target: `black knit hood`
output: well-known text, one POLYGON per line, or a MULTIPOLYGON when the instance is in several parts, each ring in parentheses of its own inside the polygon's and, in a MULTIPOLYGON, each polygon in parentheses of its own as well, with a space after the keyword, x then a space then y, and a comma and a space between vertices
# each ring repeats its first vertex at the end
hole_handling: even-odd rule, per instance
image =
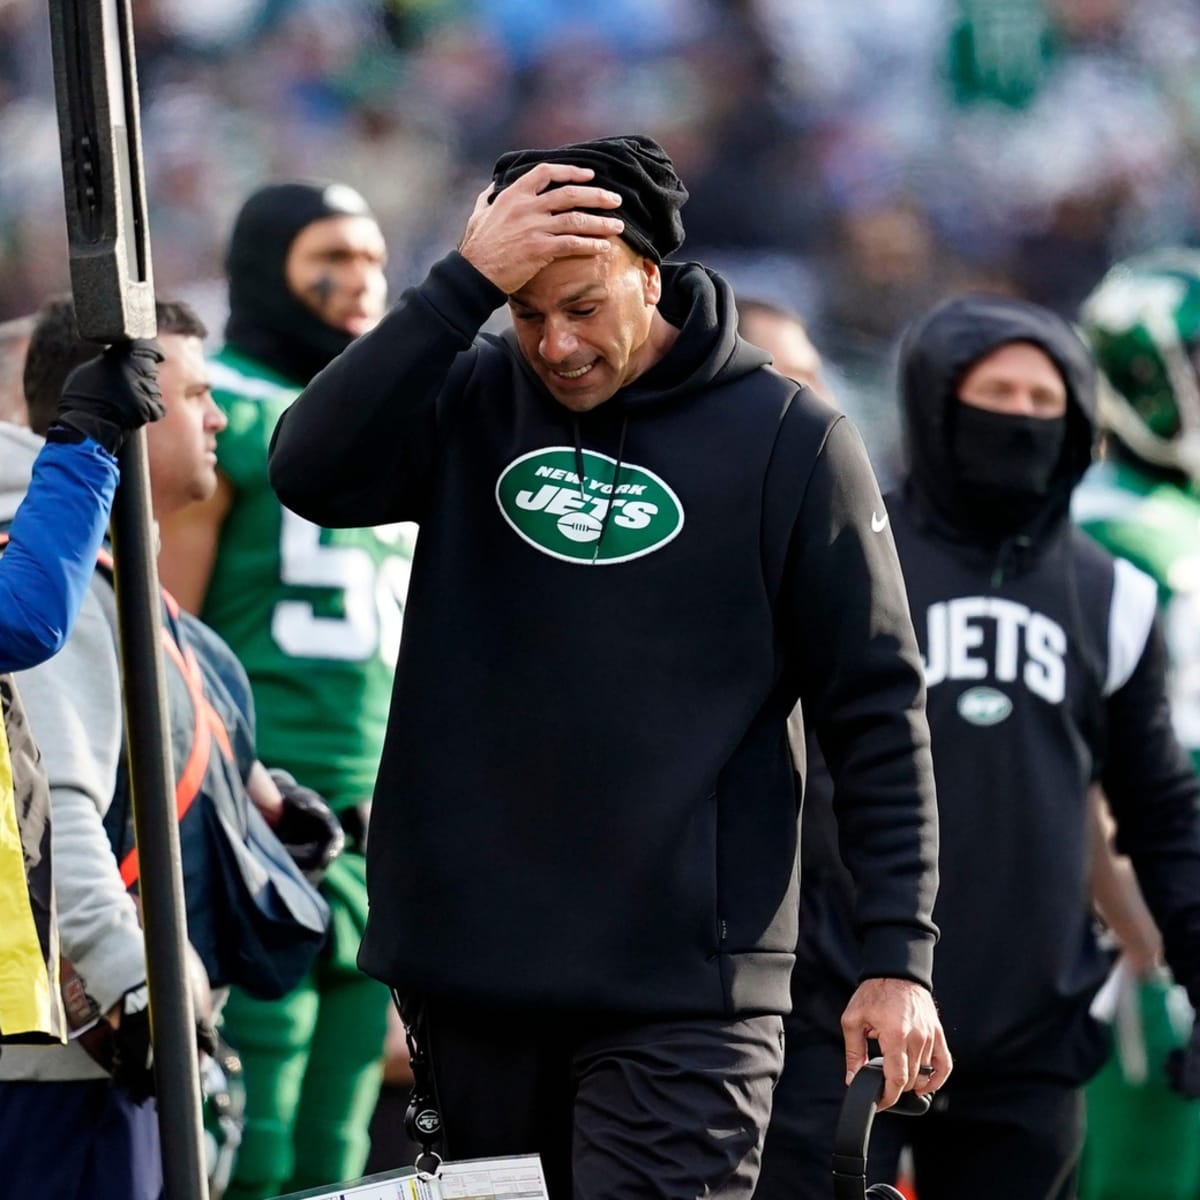
POLYGON ((989 353, 1012 342, 1028 342, 1042 350, 1054 363, 1067 386, 1067 438, 1048 497, 1028 531, 1036 538, 1067 518, 1071 492, 1091 461, 1096 432, 1095 423, 1096 392, 1094 368, 1086 347, 1070 325, 1055 314, 1032 303, 1003 296, 967 295, 943 302, 910 328, 901 344, 900 389, 910 491, 937 519, 963 535, 975 532, 964 526, 963 481, 959 478, 952 449, 955 416, 961 406, 957 389, 970 368, 989 353))
POLYGON ((324 323, 286 284, 285 265, 290 248, 300 232, 313 222, 335 216, 372 216, 364 199, 352 188, 340 183, 294 183, 264 186, 245 202, 236 220, 227 255, 230 312, 225 331, 227 344, 302 386, 350 344, 354 335, 324 323))

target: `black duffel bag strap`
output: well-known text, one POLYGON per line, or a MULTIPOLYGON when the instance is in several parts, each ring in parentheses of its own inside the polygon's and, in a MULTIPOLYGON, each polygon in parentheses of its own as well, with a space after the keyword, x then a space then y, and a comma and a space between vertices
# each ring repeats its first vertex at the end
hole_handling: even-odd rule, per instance
MULTIPOLYGON (((903 1200, 901 1193, 889 1185, 875 1185, 867 1191, 867 1155, 871 1131, 878 1103, 885 1083, 882 1057, 875 1057, 858 1071, 847 1090, 835 1132, 832 1162, 835 1200, 903 1200)), ((930 1099, 906 1091, 890 1111, 903 1115, 920 1115, 928 1110, 930 1099)))

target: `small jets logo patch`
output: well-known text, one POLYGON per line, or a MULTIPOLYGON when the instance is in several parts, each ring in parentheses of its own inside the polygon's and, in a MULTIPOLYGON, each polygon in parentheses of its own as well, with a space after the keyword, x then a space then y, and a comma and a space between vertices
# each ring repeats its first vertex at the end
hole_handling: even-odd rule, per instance
POLYGON ((966 690, 959 698, 956 707, 961 717, 970 723, 979 726, 992 726, 1002 722, 1011 714, 1013 707, 1012 700, 1002 692, 989 687, 976 687, 966 690))

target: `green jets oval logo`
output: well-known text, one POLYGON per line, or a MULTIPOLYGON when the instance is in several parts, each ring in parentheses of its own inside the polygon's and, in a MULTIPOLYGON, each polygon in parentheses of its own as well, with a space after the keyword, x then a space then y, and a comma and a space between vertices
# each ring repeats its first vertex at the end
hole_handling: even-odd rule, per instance
POLYGON ((957 710, 963 719, 978 726, 989 726, 999 724, 1009 716, 1013 707, 1012 700, 1002 692, 989 687, 974 687, 961 694, 957 702, 957 710))
POLYGON ((624 563, 655 551, 676 537, 684 525, 683 507, 673 490, 655 473, 631 463, 621 462, 619 479, 613 480, 617 461, 606 455, 586 450, 582 452, 584 478, 578 477, 575 448, 560 446, 532 451, 514 460, 498 477, 495 494, 501 513, 517 534, 538 550, 562 561, 600 566, 624 563))

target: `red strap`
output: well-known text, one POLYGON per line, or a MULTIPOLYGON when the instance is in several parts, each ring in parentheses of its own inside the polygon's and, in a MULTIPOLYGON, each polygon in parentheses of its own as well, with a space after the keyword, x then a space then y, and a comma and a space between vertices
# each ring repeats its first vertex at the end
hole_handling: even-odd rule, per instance
MULTIPOLYGON (((183 653, 165 628, 162 632, 163 648, 179 670, 187 687, 194 711, 195 723, 193 741, 183 770, 178 779, 175 791, 177 819, 182 821, 199 792, 209 765, 213 739, 226 759, 233 760, 233 753, 227 730, 221 718, 203 693, 203 680, 199 665, 190 647, 183 653)), ((127 854, 120 864, 121 878, 128 889, 137 879, 140 872, 136 845, 127 854)))
MULTIPOLYGON (((178 779, 175 790, 177 820, 182 821, 199 792, 210 762, 212 740, 216 740, 220 750, 229 761, 234 757, 227 730, 220 716, 209 702, 203 691, 203 677, 194 653, 190 647, 183 652, 167 629, 163 628, 160 633, 163 649, 179 671, 187 688, 193 709, 195 722, 193 740, 184 768, 178 779)), ((139 877, 139 865, 136 845, 126 855, 120 865, 121 878, 128 889, 139 877)), ((177 619, 180 611, 179 602, 163 587, 162 598, 171 616, 177 619)), ((99 562, 109 570, 113 570, 113 557, 102 547, 98 553, 99 562)))
MULTIPOLYGON (((160 586, 162 598, 172 618, 178 619, 180 612, 180 605, 174 596, 164 587, 160 586)), ((110 572, 115 572, 115 562, 111 553, 105 547, 100 547, 97 552, 97 558, 101 566, 110 572)), ((3 535, 6 540, 8 535, 3 535)))

